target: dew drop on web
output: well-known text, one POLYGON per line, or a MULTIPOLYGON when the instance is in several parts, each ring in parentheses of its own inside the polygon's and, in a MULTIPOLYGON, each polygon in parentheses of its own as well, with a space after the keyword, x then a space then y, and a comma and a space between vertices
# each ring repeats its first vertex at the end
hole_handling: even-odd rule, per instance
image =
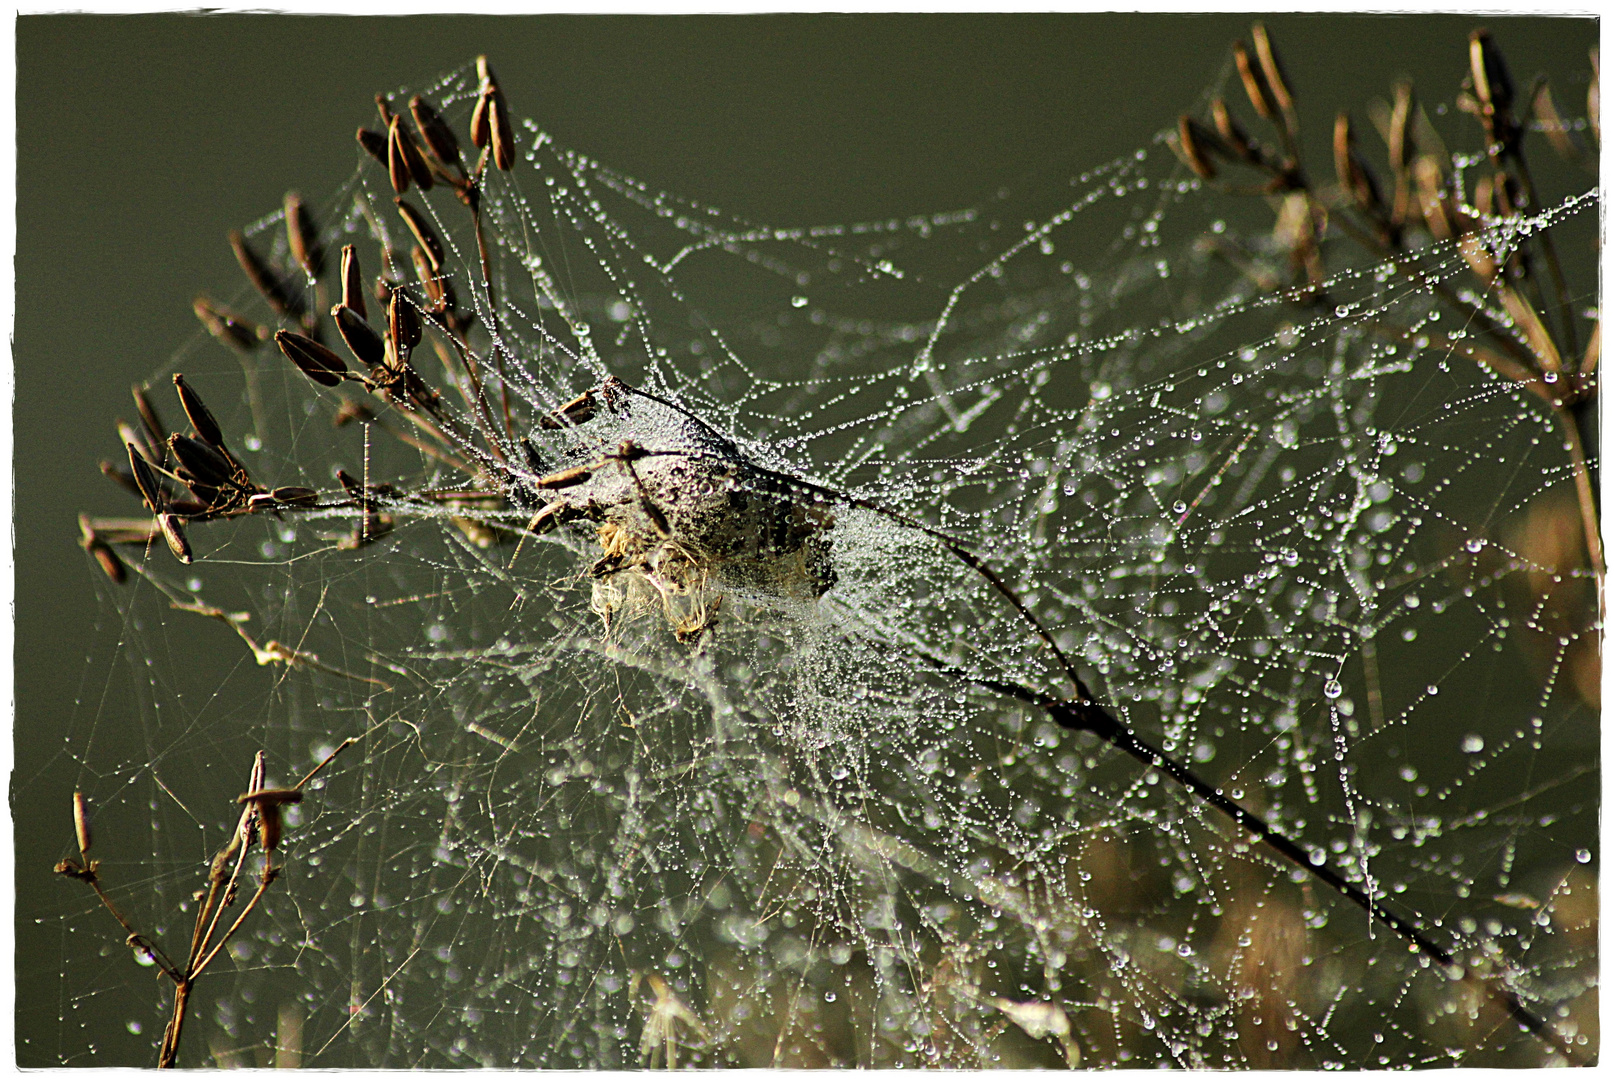
MULTIPOLYGON (((1561 444, 1539 438, 1540 398, 1457 357, 1438 313, 1478 255, 1424 235, 1393 275, 1365 253, 1290 296, 1259 282, 1305 271, 1305 218, 1197 185, 1163 146, 966 209, 775 228, 636 181, 519 124, 517 167, 490 173, 478 210, 496 278, 483 285, 474 222, 448 185, 408 193, 442 235, 454 309, 409 274, 390 174, 370 162, 318 209, 327 247, 353 243, 370 276, 386 271, 429 324, 411 362, 437 399, 312 385, 276 355, 246 360, 253 379, 209 399, 243 440, 255 484, 317 491, 314 505, 189 525, 212 569, 187 613, 149 590, 117 600, 165 631, 194 620, 273 666, 270 690, 227 674, 202 706, 159 634, 127 640, 149 716, 134 820, 154 838, 163 901, 189 891, 196 824, 153 779, 174 755, 206 770, 244 728, 291 781, 354 738, 310 788, 281 844, 289 869, 246 932, 254 949, 207 1035, 262 1047, 278 1035, 245 995, 308 1002, 303 1047, 331 1046, 309 1065, 543 1067, 740 1064, 1313 1066, 1324 1054, 1386 1063, 1540 1061, 1530 1036, 1451 1020, 1448 985, 1311 871, 1363 878, 1400 914, 1500 913, 1462 945, 1502 950, 1525 1003, 1581 1002, 1596 973, 1595 945, 1483 899, 1564 880, 1563 910, 1588 887, 1597 779, 1575 748, 1594 734, 1591 578, 1548 537, 1579 535, 1561 444), (1271 855, 1161 768, 1129 758, 1095 729, 1054 729, 1048 708, 1088 693, 1306 854, 1300 867, 1271 855), (1552 630, 1494 653, 1483 629, 1523 611, 1552 612, 1552 630), (1508 813, 1536 774, 1567 777, 1532 823, 1508 813), (1494 881, 1504 850, 1521 883, 1494 881)), ((420 91, 465 129, 484 82, 468 67, 420 91)), ((1541 208, 1541 225, 1582 232, 1596 222, 1596 197, 1572 193, 1541 208)), ((284 219, 270 215, 246 239, 285 264, 284 219)), ((120 976, 73 962, 74 993, 100 994, 120 976)), ((99 754, 92 724, 68 735, 72 754, 99 754)))

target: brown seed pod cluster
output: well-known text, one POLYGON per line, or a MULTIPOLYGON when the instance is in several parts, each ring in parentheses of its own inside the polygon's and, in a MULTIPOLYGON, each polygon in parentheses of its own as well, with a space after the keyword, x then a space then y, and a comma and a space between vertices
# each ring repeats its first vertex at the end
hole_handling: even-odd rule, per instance
MULTIPOLYGON (((1458 335, 1437 334, 1438 344, 1524 387, 1550 407, 1574 459, 1589 562, 1601 580, 1603 560, 1579 418, 1595 401, 1599 332, 1584 341, 1550 230, 1526 230, 1526 239, 1516 242, 1505 227, 1540 209, 1518 108, 1521 100, 1498 45, 1489 30, 1475 30, 1468 39, 1468 76, 1457 104, 1482 126, 1488 166, 1459 171, 1419 105, 1410 81, 1396 84, 1389 104, 1379 106, 1374 117, 1386 150, 1381 174, 1362 148, 1350 113, 1338 112, 1331 138, 1337 184, 1328 188, 1311 180, 1300 165, 1301 136, 1291 86, 1265 28, 1256 23, 1250 43, 1234 43, 1234 61, 1251 111, 1273 131, 1271 143, 1249 136, 1224 100, 1211 101, 1209 121, 1182 115, 1172 144, 1183 161, 1202 181, 1270 198, 1278 208, 1271 246, 1289 254, 1289 279, 1223 238, 1206 241, 1264 290, 1287 290, 1293 298, 1326 309, 1332 306, 1325 248, 1337 239, 1352 241, 1374 257, 1402 267, 1412 280, 1427 244, 1455 244, 1478 287, 1467 291, 1436 281, 1429 286, 1470 328, 1458 335), (1239 186, 1226 181, 1228 168, 1254 173, 1256 183, 1239 186), (1494 297, 1494 307, 1472 297, 1494 297)), ((1555 150, 1569 161, 1585 161, 1544 80, 1528 96, 1539 127, 1555 150)), ((1595 72, 1588 96, 1589 130, 1598 138, 1595 72)), ((1410 341, 1417 335, 1385 324, 1383 332, 1410 341)))
MULTIPOLYGON (((474 510, 527 512, 529 532, 544 532, 570 521, 593 525, 603 554, 592 570, 596 609, 608 620, 630 607, 659 608, 684 640, 697 640, 714 619, 725 589, 740 585, 816 597, 834 580, 827 553, 831 514, 812 497, 750 465, 735 445, 675 406, 612 380, 550 413, 523 421, 512 413, 499 346, 482 354, 469 335, 477 313, 462 308, 450 279, 450 252, 433 193, 446 185, 470 215, 482 273, 474 288, 488 316, 496 310, 479 213, 489 166, 506 171, 515 164, 515 137, 505 97, 486 57, 478 59, 469 137, 482 155, 468 172, 455 133, 429 100, 415 94, 400 111, 383 95, 375 99, 383 131, 360 130, 359 139, 384 171, 408 246, 413 282, 402 281, 400 261, 381 229, 383 271, 368 290, 357 245, 343 245, 335 281, 326 282, 322 244, 303 199, 290 193, 284 202, 285 265, 275 265, 239 232, 230 240, 249 282, 284 324, 271 334, 277 348, 306 378, 327 391, 360 390, 374 400, 368 407, 344 398, 337 417, 381 425, 405 443, 463 472, 463 487, 416 495, 337 472, 340 491, 324 496, 305 488, 260 488, 225 446, 222 429, 182 377, 175 382, 195 434, 167 436, 151 415, 148 435, 127 437, 128 487, 138 492, 154 523, 130 533, 110 530, 111 522, 85 521, 85 543, 111 575, 119 570, 110 540, 149 543, 159 536, 183 563, 195 558, 186 529, 201 521, 255 513, 348 508, 358 520, 345 546, 358 547, 388 534, 398 513, 438 513, 446 506, 476 544, 501 542, 513 532, 478 520, 474 510), (416 368, 415 353, 428 345, 443 363, 465 408, 453 408, 416 368), (526 424, 568 436, 541 455, 517 432, 526 424), (334 293, 327 324, 309 297, 334 293), (370 322, 367 292, 383 305, 379 325, 370 322)), ((240 351, 271 335, 210 301, 197 301, 197 314, 215 335, 240 351)))

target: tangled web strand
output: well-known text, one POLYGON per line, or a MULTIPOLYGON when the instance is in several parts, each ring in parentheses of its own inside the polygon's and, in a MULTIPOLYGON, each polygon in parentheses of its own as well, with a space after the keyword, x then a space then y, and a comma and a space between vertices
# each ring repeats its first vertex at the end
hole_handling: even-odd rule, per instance
MULTIPOLYGON (((196 618, 172 599, 251 614, 234 625, 276 677, 248 728, 277 776, 294 777, 356 738, 288 813, 283 869, 197 1022, 216 1055, 282 1041, 289 1008, 310 1065, 1174 1065, 1200 1067, 1540 1064, 1585 1043, 1595 1010, 1596 709, 1579 689, 1597 638, 1594 579, 1575 540, 1574 463, 1540 394, 1473 361, 1450 297, 1509 326, 1503 301, 1472 284, 1474 242, 1502 258, 1548 235, 1567 251, 1597 228, 1594 190, 1386 259, 1340 257, 1306 290, 1262 288, 1260 271, 1292 262, 1257 202, 1234 200, 1158 143, 1073 178, 1067 190, 889 222, 782 228, 741 220, 619 174, 491 105, 487 79, 468 68, 420 91, 457 130, 482 128, 483 169, 399 128, 330 201, 259 221, 242 240, 280 296, 281 355, 240 334, 241 358, 186 372, 246 476, 227 512, 168 511, 195 562, 181 569, 148 542, 116 600, 132 628, 196 618), (1068 700, 1063 656, 1114 718, 1448 950, 1462 971, 1444 967, 1172 780, 1010 689, 1068 700), (343 246, 384 284, 384 311, 344 282, 343 246), (1507 994, 1554 1033, 1522 1031, 1507 994)), ((151 760, 106 771, 91 799, 139 806, 158 858, 133 906, 155 925, 196 887, 195 842, 154 789, 158 757, 201 767, 238 743, 242 718, 144 675, 151 760)), ((158 658, 145 628, 125 638, 136 668, 158 658)))

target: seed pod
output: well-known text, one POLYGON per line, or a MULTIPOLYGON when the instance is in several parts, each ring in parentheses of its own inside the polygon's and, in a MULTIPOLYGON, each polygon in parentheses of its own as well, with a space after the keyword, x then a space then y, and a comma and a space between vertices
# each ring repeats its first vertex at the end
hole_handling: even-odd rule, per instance
POLYGON ((220 447, 224 445, 220 426, 200 398, 185 382, 182 374, 174 374, 173 380, 179 395, 182 408, 198 437, 213 446, 220 447))
POLYGON ((397 358, 401 361, 406 361, 410 350, 421 341, 421 327, 413 305, 402 290, 394 290, 389 301, 388 316, 389 338, 397 358))
POLYGON ((508 171, 512 168, 515 160, 515 141, 508 115, 507 107, 501 95, 495 95, 490 105, 489 114, 491 124, 492 152, 495 165, 501 170, 508 171))
POLYGON ((1341 188, 1363 213, 1376 213, 1381 206, 1377 185, 1356 151, 1348 113, 1340 112, 1336 120, 1333 148, 1337 175, 1341 188))
MULTIPOLYGON (((145 446, 151 448, 153 455, 160 456, 161 448, 166 441, 166 430, 151 404, 143 388, 137 385, 131 388, 138 415, 146 432, 145 446)), ((161 465, 160 461, 153 462, 161 465)))
POLYGON ((243 234, 238 230, 232 230, 229 234, 229 241, 239 264, 252 285, 265 299, 276 313, 288 317, 300 317, 303 310, 301 299, 288 288, 286 284, 256 253, 248 244, 243 234))
POLYGON ((1594 139, 1600 146, 1600 55, 1597 47, 1590 50, 1591 77, 1587 93, 1587 119, 1594 139))
POLYGON ((176 434, 170 437, 169 447, 175 459, 194 480, 206 487, 216 489, 224 485, 234 475, 231 463, 212 447, 203 441, 176 434))
POLYGON ((158 514, 159 527, 172 553, 182 564, 190 564, 193 560, 192 551, 179 523, 178 517, 171 513, 158 514))
POLYGON ((393 129, 389 128, 387 136, 387 153, 386 160, 390 182, 395 192, 401 194, 408 191, 412 180, 412 174, 404 151, 395 137, 393 129))
POLYGON ((1257 22, 1252 25, 1252 38, 1265 82, 1276 105, 1286 113, 1293 112, 1294 101, 1280 62, 1262 23, 1257 22))
POLYGON ((299 195, 295 192, 288 192, 284 200, 284 213, 287 231, 289 251, 310 279, 318 279, 322 268, 323 254, 318 243, 317 232, 299 195))
POLYGON ((1450 240, 1459 231, 1461 223, 1455 219, 1455 214, 1448 210, 1446 193, 1439 166, 1432 155, 1420 155, 1414 162, 1414 175, 1417 186, 1419 204, 1424 221, 1432 236, 1438 241, 1450 240))
POLYGON ((1506 110, 1512 105, 1514 98, 1514 88, 1499 49, 1494 44, 1487 29, 1472 31, 1470 38, 1470 68, 1475 96, 1485 105, 1498 112, 1506 110))
POLYGON ((278 847, 282 833, 282 823, 279 805, 260 803, 258 804, 259 824, 259 840, 265 852, 272 852, 278 847))
POLYGON ((388 153, 388 142, 387 137, 370 129, 360 128, 356 134, 356 138, 362 148, 378 161, 384 167, 389 166, 388 153))
POLYGON ((75 830, 78 846, 81 854, 87 854, 91 847, 92 837, 89 817, 85 797, 82 792, 75 791, 73 797, 73 806, 75 830))
POLYGON ((99 536, 85 515, 80 515, 79 520, 81 531, 81 546, 96 559, 102 570, 114 584, 123 584, 127 578, 127 571, 122 561, 116 554, 108 543, 99 536))
POLYGON ((440 271, 444 261, 444 251, 442 243, 429 222, 419 211, 402 197, 395 199, 400 214, 413 235, 431 261, 431 267, 434 274, 440 271))
POLYGON ((270 494, 275 502, 282 505, 306 507, 316 505, 318 498, 318 493, 315 489, 298 486, 281 486, 273 489, 270 494))
POLYGON ((268 335, 263 328, 216 304, 206 296, 199 296, 193 302, 193 310, 198 318, 213 336, 233 348, 245 352, 254 350, 268 335))
POLYGON ((1248 164, 1260 164, 1262 159, 1260 151, 1255 142, 1231 115, 1223 99, 1217 98, 1212 101, 1211 107, 1213 122, 1219 135, 1228 146, 1234 156, 1248 164))
POLYGON ((1217 174, 1207 151, 1205 136, 1209 134, 1195 121, 1187 115, 1182 115, 1179 119, 1176 148, 1185 163, 1203 180, 1213 180, 1217 174))
POLYGON ((1276 106, 1260 70, 1252 60, 1243 42, 1235 42, 1233 49, 1234 60, 1247 95, 1253 107, 1261 117, 1270 121, 1276 119, 1276 106))
POLYGON ((163 456, 160 450, 153 450, 146 442, 143 434, 128 423, 118 420, 115 425, 120 441, 126 445, 136 445, 149 462, 157 464, 163 460, 163 456))
POLYGON ((343 469, 338 468, 336 472, 336 478, 350 498, 361 505, 368 505, 369 499, 362 482, 348 473, 343 469))
POLYGON ((493 94, 484 82, 473 111, 470 123, 470 133, 473 144, 479 148, 486 148, 490 140, 490 123, 488 113, 493 94))
POLYGON ((127 570, 123 562, 111 547, 102 541, 97 540, 90 543, 87 549, 96 559, 104 574, 115 584, 122 585, 127 579, 127 570))
POLYGON ((342 279, 342 304, 350 308, 362 319, 367 318, 367 314, 360 266, 355 246, 347 245, 343 247, 341 271, 342 279))
POLYGON ((594 469, 588 466, 578 466, 541 477, 533 481, 533 487, 552 489, 560 489, 575 486, 588 480, 593 475, 594 469))
POLYGON ((479 56, 477 61, 481 87, 477 104, 472 114, 471 129, 473 143, 480 148, 490 147, 495 165, 502 170, 509 171, 514 161, 515 144, 506 106, 495 76, 485 56, 479 56))
POLYGON ((566 507, 564 503, 558 501, 549 503, 540 509, 529 522, 527 527, 528 531, 534 535, 543 535, 551 531, 561 524, 566 507))
POLYGON ((389 176, 394 190, 401 195, 407 191, 411 180, 424 191, 430 190, 433 185, 433 179, 429 168, 410 134, 402 127, 401 118, 393 116, 388 133, 388 160, 389 176))
POLYGON ((127 447, 132 475, 148 510, 154 513, 160 513, 166 504, 166 499, 157 474, 138 447, 133 443, 128 443, 127 447))
POLYGON ((1560 156, 1569 161, 1578 160, 1580 156, 1574 141, 1569 134, 1570 129, 1557 110, 1549 84, 1544 79, 1538 83, 1532 101, 1532 110, 1540 129, 1546 136, 1560 156))
POLYGON ((329 387, 334 387, 340 384, 348 374, 347 366, 334 351, 304 335, 292 331, 280 330, 275 335, 274 340, 285 356, 293 362, 305 375, 318 384, 329 387))
POLYGON ((138 498, 143 497, 131 472, 119 466, 110 460, 102 459, 99 463, 99 467, 103 474, 124 488, 138 498))
POLYGON ((250 802, 256 803, 260 806, 272 806, 300 803, 303 797, 302 790, 295 788, 289 789, 259 789, 248 792, 238 797, 238 803, 242 804, 250 802))
POLYGON ((384 360, 385 346, 376 331, 353 309, 343 304, 339 304, 330 309, 339 334, 357 360, 368 367, 373 367, 384 360))
POLYGON ((1414 109, 1414 97, 1411 82, 1401 81, 1395 86, 1395 96, 1388 131, 1388 156, 1392 168, 1399 172, 1410 166, 1415 152, 1415 144, 1411 131, 1411 121, 1414 109))
POLYGON ((417 277, 426 299, 425 310, 432 313, 440 313, 448 307, 444 280, 432 265, 430 258, 418 244, 412 249, 411 254, 417 277))
POLYGON ((551 413, 540 417, 539 426, 548 429, 559 429, 569 424, 583 424, 594 417, 596 410, 593 391, 587 391, 556 409, 551 413))
POLYGON ((419 95, 414 95, 409 102, 409 109, 424 144, 441 164, 458 166, 460 161, 458 143, 452 131, 430 104, 419 95))

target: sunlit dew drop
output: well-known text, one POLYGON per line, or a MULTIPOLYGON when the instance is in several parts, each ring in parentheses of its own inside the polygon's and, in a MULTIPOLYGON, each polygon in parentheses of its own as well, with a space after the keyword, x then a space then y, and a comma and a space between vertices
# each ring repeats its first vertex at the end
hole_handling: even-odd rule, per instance
POLYGON ((440 643, 447 639, 448 635, 448 630, 441 622, 435 622, 426 626, 425 635, 428 640, 434 643, 440 643))
POLYGON ((1575 858, 1578 863, 1585 864, 1590 863, 1592 855, 1590 851, 1585 848, 1579 848, 1575 853, 1575 858))
POLYGON ((1483 550, 1486 543, 1484 539, 1475 537, 1477 538, 1470 538, 1465 544, 1466 549, 1471 553, 1477 553, 1483 550))
POLYGON ((1426 694, 1429 696, 1436 696, 1439 692, 1439 687, 1433 684, 1431 684, 1426 687, 1426 694))
POLYGON ((791 303, 794 308, 802 308, 808 305, 809 301, 805 296, 798 295, 791 298, 791 303))
POLYGON ((1331 700, 1337 699, 1343 695, 1343 687, 1336 679, 1329 679, 1324 685, 1323 690, 1324 696, 1331 700))
POLYGON ((143 1026, 141 1022, 137 1020, 132 1019, 126 1022, 126 1028, 131 1034, 136 1035, 142 1034, 143 1026))
POLYGON ((243 440, 243 444, 246 449, 250 451, 256 451, 262 448, 262 440, 256 434, 247 434, 243 440))
POLYGON ((1477 734, 1470 733, 1464 737, 1461 743, 1461 748, 1464 753, 1475 754, 1480 752, 1484 749, 1485 743, 1483 737, 1477 734))

